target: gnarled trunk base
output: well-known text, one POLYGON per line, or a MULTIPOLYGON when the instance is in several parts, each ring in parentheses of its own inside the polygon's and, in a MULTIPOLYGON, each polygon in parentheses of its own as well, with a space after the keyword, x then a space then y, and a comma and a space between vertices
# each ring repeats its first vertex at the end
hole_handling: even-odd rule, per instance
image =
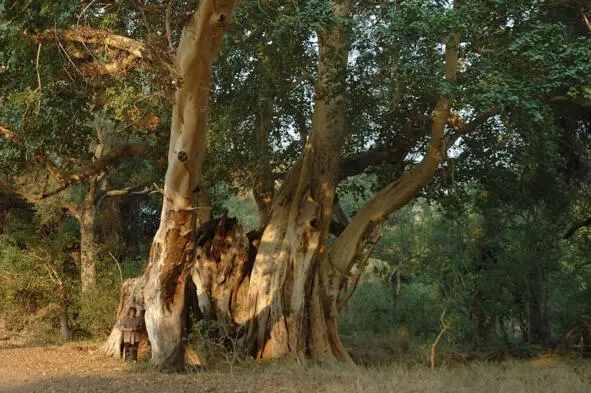
MULTIPOLYGON (((138 315, 142 316, 144 312, 144 308, 143 289, 145 285, 145 275, 126 280, 123 284, 119 303, 117 309, 117 319, 106 342, 101 346, 100 350, 107 356, 120 358, 122 356, 123 336, 120 323, 120 319, 126 315, 131 307, 136 308, 138 315)), ((149 357, 150 346, 147 333, 144 331, 140 333, 140 341, 138 349, 138 357, 149 357)))
MULTIPOLYGON (((261 238, 259 233, 244 234, 237 220, 223 216, 202 226, 196 236, 195 249, 195 261, 185 282, 183 295, 170 298, 172 303, 169 307, 179 313, 178 322, 173 333, 181 336, 178 342, 161 340, 161 349, 178 355, 174 362, 176 369, 183 364, 206 365, 224 358, 219 351, 230 353, 253 356, 259 359, 270 359, 287 356, 300 358, 309 357, 321 360, 350 360, 339 338, 337 322, 338 314, 335 291, 342 278, 334 274, 328 265, 313 264, 314 245, 310 227, 305 225, 299 226, 296 234, 287 230, 287 223, 276 221, 272 223, 279 232, 268 233, 261 238), (300 244, 300 250, 308 259, 286 259, 283 266, 280 260, 275 260, 269 271, 254 273, 253 267, 258 251, 269 252, 269 245, 276 249, 283 244, 300 244), (200 320, 209 327, 204 338, 202 329, 197 335, 192 328, 200 320), (304 245, 296 239, 310 238, 308 253, 303 252, 304 245), (307 279, 302 274, 302 266, 309 262, 307 279), (282 235, 270 242, 271 233, 282 235), (286 242, 285 236, 292 236, 291 242, 286 242), (183 348, 183 342, 188 342, 188 348, 183 348)), ((146 276, 155 273, 148 269, 144 276, 125 281, 117 313, 118 318, 126 314, 129 307, 134 306, 140 311, 145 308, 146 276)), ((108 340, 101 348, 108 356, 119 356, 122 340, 120 325, 116 323, 108 340)), ((159 329, 163 327, 162 320, 171 319, 169 308, 163 308, 167 315, 152 313, 152 318, 161 318, 159 329)), ((161 331, 158 336, 171 335, 171 331, 161 331)), ((174 363, 166 362, 169 369, 174 363)))

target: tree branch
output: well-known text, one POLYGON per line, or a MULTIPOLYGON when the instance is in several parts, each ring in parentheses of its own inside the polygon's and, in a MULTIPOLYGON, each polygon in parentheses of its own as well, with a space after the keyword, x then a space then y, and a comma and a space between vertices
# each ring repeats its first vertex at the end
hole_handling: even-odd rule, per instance
POLYGON ((106 172, 112 165, 118 165, 123 158, 135 157, 144 153, 146 149, 146 145, 134 144, 128 144, 110 151, 97 160, 86 166, 81 168, 69 171, 59 168, 50 160, 44 156, 40 156, 39 160, 45 164, 48 170, 61 186, 54 190, 41 195, 40 200, 56 194, 68 188, 70 185, 84 181, 94 176, 100 175, 106 172))
MULTIPOLYGON (((38 42, 56 38, 60 40, 75 43, 100 47, 108 47, 118 51, 116 54, 109 56, 111 61, 107 63, 101 62, 94 54, 92 61, 82 66, 80 70, 83 73, 93 75, 103 75, 124 73, 130 69, 136 64, 143 64, 147 66, 159 66, 165 69, 172 74, 175 75, 173 62, 164 51, 159 51, 155 48, 140 42, 124 36, 113 34, 103 30, 96 30, 86 26, 72 26, 66 30, 59 32, 55 29, 50 29, 34 36, 34 39, 38 42)), ((75 48, 69 48, 68 50, 74 57, 81 58, 81 53, 75 48)))
MULTIPOLYGON (((405 174, 382 189, 360 209, 346 229, 334 242, 329 254, 329 259, 336 271, 345 276, 349 274, 352 267, 363 250, 367 233, 376 225, 382 222, 388 215, 404 206, 415 197, 417 192, 431 179, 444 156, 445 145, 444 136, 445 127, 450 115, 452 102, 449 97, 441 96, 438 100, 433 111, 431 119, 431 134, 428 150, 421 162, 405 174)), ((449 83, 455 84, 459 61, 458 54, 461 35, 457 29, 450 34, 446 43, 445 60, 444 66, 446 79, 449 83)))
POLYGON ((341 162, 340 169, 340 180, 360 174, 369 167, 378 165, 399 163, 404 157, 401 153, 400 149, 393 148, 383 150, 373 149, 359 153, 357 156, 346 159, 341 162))
POLYGON ((564 103, 573 104, 582 108, 585 109, 591 108, 591 101, 580 99, 575 98, 577 97, 561 96, 554 96, 550 98, 549 97, 549 102, 552 103, 564 103))
POLYGON ((591 21, 590 23, 588 16, 587 18, 586 12, 583 11, 582 14, 584 21, 585 24, 589 31, 591 31, 591 21))
POLYGON ((568 240, 574 235, 576 231, 584 227, 591 226, 591 217, 590 217, 586 219, 578 222, 571 226, 566 232, 563 236, 563 240, 568 240))
POLYGON ((97 207, 101 204, 102 200, 106 198, 126 196, 135 196, 159 193, 159 191, 155 189, 153 185, 149 184, 142 184, 115 190, 109 190, 99 195, 97 201, 97 207))
POLYGON ((451 124, 454 129, 454 132, 445 143, 447 149, 451 148, 457 141, 461 136, 474 132, 477 128, 483 124, 490 118, 497 114, 497 109, 493 106, 488 110, 477 115, 470 123, 466 123, 461 119, 450 122, 448 120, 448 124, 452 123, 451 124))
POLYGON ((79 221, 82 219, 82 215, 83 211, 82 207, 71 202, 69 202, 64 204, 64 210, 63 212, 70 215, 79 221))

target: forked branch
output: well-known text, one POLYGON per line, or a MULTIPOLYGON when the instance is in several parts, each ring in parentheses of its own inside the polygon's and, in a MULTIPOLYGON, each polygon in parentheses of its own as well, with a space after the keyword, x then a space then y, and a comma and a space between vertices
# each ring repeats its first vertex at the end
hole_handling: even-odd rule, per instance
POLYGON ((465 135, 473 132, 479 127, 484 124, 487 120, 496 115, 498 112, 495 106, 493 106, 488 110, 483 112, 478 115, 470 122, 466 123, 461 119, 454 121, 448 121, 448 124, 450 124, 454 130, 453 134, 449 137, 445 144, 447 148, 452 147, 457 141, 461 137, 465 135))
MULTIPOLYGON (((418 191, 433 177, 440 162, 444 157, 445 149, 444 133, 450 114, 452 102, 449 97, 441 96, 438 100, 433 111, 431 119, 431 134, 428 150, 421 162, 405 174, 382 189, 361 208, 348 226, 331 247, 330 258, 335 269, 345 275, 349 273, 356 261, 356 256, 360 254, 364 247, 364 239, 371 226, 384 220, 388 215, 404 206, 415 197, 418 191)), ((444 66, 446 78, 449 83, 455 83, 458 66, 458 52, 460 37, 459 31, 455 30, 447 41, 444 66)))
POLYGON ((62 31, 50 29, 34 36, 35 40, 39 42, 52 39, 65 42, 82 44, 88 52, 90 47, 94 47, 97 52, 101 49, 109 60, 105 62, 99 61, 93 52, 88 56, 84 52, 71 45, 67 46, 67 52, 74 58, 83 59, 87 57, 92 59, 78 69, 84 74, 93 76, 119 74, 127 72, 135 65, 143 65, 149 67, 160 67, 174 74, 173 62, 167 53, 145 44, 127 37, 110 33, 104 30, 93 29, 87 26, 74 26, 62 31), (112 52, 104 51, 104 48, 110 48, 112 52))

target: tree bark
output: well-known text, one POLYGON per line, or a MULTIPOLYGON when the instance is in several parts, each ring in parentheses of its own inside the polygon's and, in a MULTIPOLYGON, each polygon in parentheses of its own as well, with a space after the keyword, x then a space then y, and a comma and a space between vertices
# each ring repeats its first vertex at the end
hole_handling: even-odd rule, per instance
POLYGON ((95 229, 96 209, 95 201, 96 187, 96 179, 94 178, 88 181, 89 188, 85 196, 81 213, 79 216, 80 236, 81 262, 81 277, 82 293, 86 293, 96 286, 96 263, 98 259, 98 252, 95 241, 96 233, 95 229))
POLYGON ((331 2, 335 18, 335 25, 321 29, 318 33, 319 40, 318 79, 316 86, 315 108, 310 135, 305 147, 303 156, 288 176, 286 181, 278 191, 273 202, 270 220, 263 234, 250 278, 247 307, 249 311, 249 341, 252 345, 257 358, 276 358, 289 354, 300 358, 306 355, 322 359, 349 359, 338 336, 336 296, 330 285, 333 273, 327 257, 327 243, 339 173, 341 143, 344 131, 345 80, 349 47, 349 37, 347 28, 343 26, 343 18, 349 18, 350 4, 347 0, 331 2))
POLYGON ((168 159, 168 167, 165 179, 164 198, 160 225, 153 242, 148 266, 145 274, 146 284, 144 289, 145 317, 146 327, 152 347, 152 363, 162 370, 177 368, 183 364, 184 354, 182 342, 185 302, 185 288, 194 263, 196 227, 200 226, 195 213, 200 175, 205 151, 209 90, 212 62, 219 48, 225 28, 231 21, 235 0, 204 0, 199 3, 198 8, 184 29, 177 53, 176 64, 183 81, 175 95, 168 159))
MULTIPOLYGON (((363 207, 329 249, 328 237, 334 214, 335 190, 339 180, 340 156, 345 127, 346 74, 350 42, 346 20, 351 17, 350 1, 331 1, 336 22, 317 31, 319 48, 315 106, 311 129, 303 154, 274 195, 262 237, 248 238, 235 220, 225 217, 211 221, 209 216, 199 217, 198 185, 203 159, 206 128, 208 90, 211 65, 225 25, 230 19, 234 1, 218 2, 216 9, 211 1, 203 1, 185 29, 179 48, 177 62, 184 82, 176 94, 160 228, 155 236, 145 277, 144 295, 146 328, 152 345, 152 362, 161 369, 174 369, 182 364, 184 355, 182 340, 188 329, 187 314, 192 306, 190 278, 195 285, 200 316, 214 319, 244 332, 243 341, 259 360, 287 356, 349 361, 338 332, 338 298, 352 267, 359 259, 371 230, 390 213, 405 205, 433 175, 444 153, 444 131, 451 108, 451 98, 440 97, 432 115, 430 145, 424 159, 411 171, 382 190, 363 207)), ((459 34, 453 33, 446 46, 446 75, 449 82, 455 81, 459 34)))

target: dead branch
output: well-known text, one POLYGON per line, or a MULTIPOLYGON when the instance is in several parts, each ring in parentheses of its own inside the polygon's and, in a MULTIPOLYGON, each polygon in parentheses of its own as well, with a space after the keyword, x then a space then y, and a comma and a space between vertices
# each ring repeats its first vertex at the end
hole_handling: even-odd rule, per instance
POLYGON ((360 174, 369 167, 384 164, 395 164, 404 159, 405 154, 400 154, 402 153, 400 149, 393 148, 391 149, 373 149, 360 153, 353 157, 343 160, 340 167, 340 178, 343 179, 360 174))
POLYGON ((119 262, 111 252, 109 251, 108 253, 117 265, 120 275, 120 284, 122 287, 123 283, 123 277, 122 270, 121 266, 119 262))
POLYGON ((38 47, 38 49, 36 59, 36 70, 38 83, 38 87, 36 90, 36 92, 41 90, 42 87, 40 74, 39 67, 39 61, 42 44, 43 43, 39 42, 38 47))
POLYGON ((445 319, 446 309, 444 309, 440 317, 440 320, 442 328, 433 344, 431 345, 430 358, 430 366, 433 371, 435 369, 436 361, 436 348, 440 340, 444 333, 448 330, 449 326, 445 321, 445 319))
POLYGON ((141 195, 154 194, 160 191, 154 189, 152 185, 142 184, 115 190, 110 190, 105 192, 98 197, 97 207, 101 205, 102 200, 106 198, 126 196, 137 196, 141 195))

